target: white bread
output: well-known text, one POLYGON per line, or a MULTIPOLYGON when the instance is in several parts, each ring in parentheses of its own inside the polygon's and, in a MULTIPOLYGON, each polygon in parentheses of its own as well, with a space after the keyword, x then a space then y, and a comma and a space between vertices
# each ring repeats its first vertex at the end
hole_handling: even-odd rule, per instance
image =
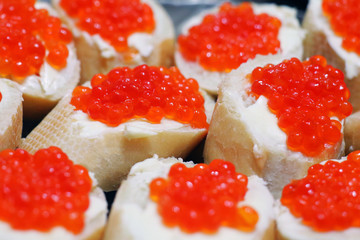
POLYGON ((23 118, 22 98, 22 94, 17 83, 4 78, 0 78, 0 91, 2 98, 0 101, 0 151, 7 149, 15 149, 20 144, 21 138, 23 118))
MULTIPOLYGON (((220 228, 220 230, 214 234, 204 234, 200 233, 188 234, 182 232, 178 227, 170 228, 163 226, 161 219, 157 212, 156 204, 149 199, 149 184, 151 180, 157 177, 166 177, 171 166, 178 162, 182 162, 181 159, 172 158, 162 159, 155 156, 140 163, 135 164, 131 170, 127 180, 123 181, 112 206, 108 224, 105 231, 104 240, 149 240, 168 239, 179 240, 183 239, 190 240, 222 239, 231 240, 235 239, 240 240, 251 239, 255 240, 274 239, 274 217, 273 206, 274 200, 261 179, 255 176, 249 177, 248 189, 244 200, 238 205, 247 205, 252 207, 259 213, 259 220, 253 232, 247 233, 225 227, 220 228)), ((195 165, 191 162, 184 162, 189 168, 195 165)))
MULTIPOLYGON (((44 62, 40 69, 39 75, 32 75, 25 78, 20 84, 20 88, 23 93, 24 103, 24 117, 28 119, 40 119, 46 115, 65 94, 68 90, 72 89, 78 84, 80 75, 80 66, 76 56, 75 48, 73 42, 67 45, 69 51, 69 55, 67 59, 67 63, 66 67, 60 70, 57 70, 51 66, 45 61, 44 62)), ((50 15, 56 16, 56 12, 51 8, 49 4, 42 2, 37 2, 35 7, 39 9, 47 9, 50 15)))
POLYGON ((307 34, 304 41, 304 57, 309 57, 315 55, 321 55, 325 57, 328 63, 344 72, 345 76, 345 81, 351 93, 350 101, 354 108, 354 112, 360 110, 360 96, 359 92, 360 88, 360 56, 354 52, 349 52, 341 47, 342 38, 336 35, 331 28, 328 20, 323 14, 321 5, 323 1, 319 0, 310 0, 304 17, 303 26, 307 31, 307 34))
MULTIPOLYGON (((116 190, 122 180, 128 173, 132 165, 138 162, 157 154, 162 157, 167 157, 171 156, 180 157, 185 157, 206 135, 208 129, 194 129, 188 124, 183 124, 173 120, 163 119, 160 124, 152 124, 141 119, 133 120, 123 123, 116 127, 109 127, 101 122, 90 120, 87 114, 80 111, 74 111, 74 106, 70 104, 71 95, 70 93, 59 102, 59 103, 44 119, 26 138, 22 143, 20 147, 32 153, 39 149, 51 146, 58 146, 76 163, 85 166, 89 171, 94 172, 101 188, 106 191, 116 190)), ((209 96, 205 94, 205 111, 209 121, 215 104, 213 99, 209 96)))
POLYGON ((106 73, 116 66, 127 66, 134 67, 143 64, 159 66, 161 65, 169 67, 173 64, 173 57, 175 32, 173 24, 169 16, 162 6, 154 0, 141 0, 152 8, 154 15, 156 27, 152 34, 138 33, 132 34, 128 39, 128 46, 139 51, 131 61, 125 61, 123 53, 116 52, 115 49, 98 35, 91 35, 77 27, 75 21, 69 17, 59 4, 61 0, 52 0, 52 3, 65 23, 73 33, 74 37, 78 56, 81 62, 81 83, 90 80, 92 76, 98 73, 106 73))
POLYGON ((204 155, 205 162, 209 163, 214 159, 220 158, 232 162, 236 167, 237 171, 241 172, 249 176, 254 174, 263 177, 275 198, 279 198, 284 185, 291 180, 303 177, 311 165, 330 158, 339 158, 343 153, 344 146, 342 138, 335 146, 327 146, 323 152, 318 156, 313 158, 305 156, 299 152, 294 152, 288 149, 286 143, 287 135, 277 126, 277 119, 275 115, 269 111, 266 98, 262 95, 256 100, 248 95, 246 89, 250 86, 245 76, 258 66, 263 66, 269 63, 276 64, 282 61, 282 56, 275 57, 264 56, 255 60, 251 60, 241 66, 238 70, 232 71, 228 78, 220 86, 218 99, 216 103, 211 123, 205 144, 204 155))
MULTIPOLYGON (((251 3, 256 14, 265 13, 278 18, 281 21, 282 25, 280 29, 278 37, 280 41, 281 54, 284 59, 294 57, 301 59, 303 54, 303 48, 302 41, 306 33, 300 28, 300 24, 296 17, 296 10, 286 6, 277 6, 274 4, 259 4, 251 3)), ((175 61, 177 66, 184 75, 185 77, 190 78, 191 77, 197 79, 201 88, 213 95, 217 95, 218 87, 221 81, 227 78, 228 73, 205 70, 198 62, 190 62, 183 58, 177 47, 175 54, 175 61)), ((193 17, 185 22, 182 28, 181 33, 186 35, 192 26, 200 24, 204 16, 209 13, 217 13, 218 8, 205 11, 193 17)), ((257 55, 256 59, 261 55, 257 55)))
MULTIPOLYGON (((343 231, 339 231, 319 232, 313 230, 308 226, 301 223, 301 218, 294 217, 290 212, 289 209, 281 204, 278 200, 275 205, 276 205, 276 214, 277 236, 277 240, 337 240, 341 239, 346 240, 355 240, 359 239, 360 233, 360 228, 354 228, 356 227, 349 228, 343 231)), ((340 161, 346 160, 346 157, 343 157, 340 161)), ((320 163, 324 164, 326 161, 320 163)))

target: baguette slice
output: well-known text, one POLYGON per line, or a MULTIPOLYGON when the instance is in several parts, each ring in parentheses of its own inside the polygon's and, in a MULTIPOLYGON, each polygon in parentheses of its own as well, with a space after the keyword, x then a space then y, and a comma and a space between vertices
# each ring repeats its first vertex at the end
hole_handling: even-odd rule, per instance
POLYGON ((19 85, 16 83, 7 79, 0 78, 0 91, 2 98, 0 101, 0 151, 7 149, 14 149, 19 146, 21 139, 22 128, 23 118, 22 95, 21 91, 19 89, 19 85))
MULTIPOLYGON (((310 227, 303 224, 301 218, 298 218, 291 214, 290 210, 286 206, 282 205, 280 201, 276 201, 275 206, 276 217, 277 233, 277 239, 280 240, 335 240, 341 239, 346 240, 355 240, 359 239, 360 233, 360 228, 353 227, 342 231, 338 231, 320 232, 315 231, 310 227)), ((337 161, 343 161, 347 159, 344 157, 339 160, 331 159, 337 161)), ((319 164, 325 164, 326 162, 325 160, 319 164)))
POLYGON ((133 55, 133 60, 125 60, 125 53, 119 53, 108 43, 104 40, 98 34, 92 35, 80 29, 76 26, 76 21, 68 16, 64 10, 60 5, 60 0, 52 0, 53 5, 64 22, 73 33, 78 56, 81 62, 81 78, 80 82, 83 83, 91 79, 94 74, 101 73, 106 73, 116 66, 125 66, 134 67, 143 64, 158 66, 162 65, 168 67, 173 65, 173 57, 175 32, 173 24, 170 17, 160 4, 153 0, 142 0, 142 2, 148 4, 153 10, 156 27, 152 34, 138 33, 132 34, 128 39, 128 43, 129 47, 138 51, 138 53, 133 55))
POLYGON ((309 57, 315 55, 322 55, 327 59, 328 63, 344 72, 345 76, 345 81, 351 93, 350 100, 354 108, 354 112, 360 110, 360 56, 354 52, 349 52, 342 47, 342 38, 336 35, 333 31, 328 20, 324 15, 322 9, 322 0, 310 0, 304 17, 303 26, 307 31, 307 34, 304 40, 304 57, 309 57))
MULTIPOLYGON (((259 220, 255 229, 253 232, 246 233, 231 228, 223 227, 215 234, 204 234, 200 233, 188 234, 182 232, 178 227, 170 228, 163 225, 160 217, 157 212, 156 204, 149 199, 149 184, 151 180, 157 177, 166 177, 171 166, 176 163, 182 162, 182 159, 170 158, 165 159, 155 156, 133 166, 127 179, 122 183, 114 201, 105 233, 104 240, 143 240, 172 239, 176 240, 185 239, 191 240, 200 239, 198 240, 215 239, 240 240, 251 239, 255 240, 274 239, 274 224, 273 199, 262 180, 256 176, 249 177, 248 190, 245 196, 245 200, 239 204, 253 207, 259 213, 259 220)), ((195 165, 191 162, 185 162, 186 166, 191 167, 195 165)))
MULTIPOLYGON (((284 59, 294 57, 301 59, 303 54, 303 46, 302 41, 306 33, 300 28, 300 24, 296 17, 296 10, 286 6, 277 6, 274 4, 261 4, 251 3, 256 14, 265 13, 277 18, 281 21, 282 25, 280 29, 278 37, 280 41, 281 54, 284 59)), ((175 54, 175 61, 177 66, 184 75, 185 77, 190 78, 191 77, 197 79, 201 88, 213 95, 217 95, 219 85, 221 81, 227 78, 228 73, 205 70, 198 62, 191 62, 183 58, 177 47, 175 54)), ((193 17, 185 22, 182 27, 181 33, 186 35, 192 26, 199 25, 204 17, 210 13, 215 14, 218 10, 218 8, 205 11, 193 17)), ((262 55, 257 55, 256 59, 262 55)))
POLYGON ((322 1, 316 0, 311 0, 308 5, 303 22, 304 27, 308 32, 304 41, 304 55, 307 57, 316 54, 320 54, 327 58, 328 62, 335 67, 341 69, 345 74, 345 81, 350 91, 350 101, 353 106, 353 112, 355 113, 346 120, 345 129, 345 133, 346 153, 360 149, 358 132, 360 131, 360 120, 357 113, 360 109, 360 56, 354 52, 349 52, 342 48, 342 38, 336 35, 333 31, 328 20, 324 15, 322 11, 322 1))
POLYGON ((275 115, 269 111, 266 98, 261 96, 256 100, 248 96, 247 91, 249 84, 246 79, 246 75, 251 72, 255 67, 264 66, 269 63, 276 64, 282 61, 282 56, 262 56, 255 60, 251 60, 241 66, 238 70, 232 71, 228 78, 222 82, 205 144, 204 157, 206 164, 218 158, 233 162, 237 170, 249 176, 254 174, 263 177, 275 198, 279 198, 284 185, 294 179, 300 178, 304 176, 310 166, 326 159, 335 158, 342 156, 344 149, 343 139, 333 146, 328 145, 322 153, 316 157, 308 157, 299 152, 295 152, 288 149, 286 143, 287 135, 277 126, 277 119, 275 115))
MULTIPOLYGON (((152 124, 141 119, 136 119, 123 123, 116 127, 109 127, 101 122, 90 120, 87 114, 80 111, 74 111, 74 106, 70 104, 71 92, 59 102, 59 103, 44 119, 26 138, 21 144, 21 148, 33 153, 39 149, 51 146, 58 146, 76 163, 85 166, 89 171, 94 172, 101 188, 106 191, 116 190, 122 180, 128 173, 132 165, 138 162, 157 154, 162 157, 176 156, 177 157, 185 157, 206 135, 208 129, 194 129, 188 124, 184 124, 171 120, 163 119, 160 124, 152 124)), ((209 96, 205 94, 205 111, 209 121, 215 104, 213 99, 209 96)))
POLYGON ((68 231, 62 227, 56 227, 51 230, 47 232, 42 232, 34 230, 15 230, 7 223, 0 221, 0 239, 23 240, 65 240, 63 239, 72 240, 101 240, 103 236, 106 221, 107 207, 107 202, 104 194, 100 188, 95 187, 90 194, 90 205, 88 209, 85 213, 85 226, 82 232, 76 235, 68 231))
MULTIPOLYGON (((40 119, 46 115, 66 93, 69 90, 74 88, 78 84, 80 77, 80 65, 76 55, 76 51, 73 42, 67 45, 69 52, 67 59, 67 64, 65 68, 58 70, 50 66, 45 60, 38 75, 30 75, 21 81, 20 88, 23 93, 24 103, 23 102, 24 110, 24 117, 27 119, 40 119)), ((37 2, 34 6, 38 9, 46 9, 51 16, 56 16, 56 11, 53 10, 49 4, 42 2, 37 2)))

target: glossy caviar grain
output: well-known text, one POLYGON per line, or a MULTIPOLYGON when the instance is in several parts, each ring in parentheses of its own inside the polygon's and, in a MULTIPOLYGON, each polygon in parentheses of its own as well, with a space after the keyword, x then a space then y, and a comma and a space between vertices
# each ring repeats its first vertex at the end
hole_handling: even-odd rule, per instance
POLYGON ((342 44, 343 48, 349 51, 355 52, 360 55, 360 31, 359 33, 360 25, 360 14, 359 16, 360 9, 359 0, 323 0, 322 7, 324 15, 329 19, 330 25, 336 35, 337 35, 343 38, 342 44))
POLYGON ((10 76, 16 80, 20 80, 30 75, 39 74, 40 68, 43 64, 45 60, 53 67, 57 69, 61 69, 65 67, 68 54, 67 44, 71 42, 72 38, 72 34, 65 28, 61 26, 61 21, 57 17, 49 16, 48 11, 44 9, 38 9, 34 8, 35 0, 0 0, 0 30, 0 75, 6 77, 10 76))
POLYGON ((243 200, 247 191, 248 180, 247 176, 236 172, 233 164, 222 160, 217 159, 212 161, 209 165, 203 164, 198 164, 191 168, 186 167, 183 163, 178 163, 173 165, 170 170, 167 178, 156 178, 150 184, 150 198, 156 203, 164 224, 169 227, 179 226, 181 230, 188 233, 203 232, 208 234, 215 233, 221 226, 225 226, 248 232, 253 231, 259 218, 257 212, 252 208, 248 206, 237 206, 243 200))
POLYGON ((268 108, 278 117, 278 125, 287 135, 287 144, 288 148, 294 151, 299 151, 308 156, 316 156, 322 152, 327 145, 336 145, 342 138, 341 129, 342 125, 339 121, 350 115, 352 111, 352 106, 348 101, 350 93, 344 82, 344 76, 342 72, 327 64, 326 59, 321 56, 314 56, 307 61, 301 62, 295 58, 284 61, 277 65, 269 65, 263 68, 259 67, 253 70, 251 77, 251 93, 258 97, 263 94, 268 100, 268 108))
POLYGON ((228 72, 238 67, 249 59, 253 59, 258 54, 264 55, 277 53, 280 48, 280 43, 278 39, 278 34, 281 24, 280 20, 265 14, 255 14, 250 3, 243 3, 235 7, 229 3, 224 3, 216 14, 210 14, 205 16, 201 23, 190 28, 187 35, 180 35, 178 39, 179 46, 179 50, 184 58, 189 61, 198 61, 201 66, 206 69, 212 71, 228 72))
POLYGON ((85 223, 84 214, 89 206, 89 195, 92 186, 92 182, 86 169, 79 165, 74 165, 62 151, 56 147, 51 147, 47 149, 42 149, 32 155, 21 149, 13 150, 5 150, 0 153, 0 220, 9 224, 13 229, 22 230, 36 230, 45 232, 50 230, 55 227, 60 226, 75 234, 81 233, 85 223))
POLYGON ((80 110, 87 114, 93 119, 104 123, 110 126, 117 126, 122 123, 134 118, 144 118, 150 122, 155 123, 159 123, 164 118, 172 119, 182 123, 189 123, 194 128, 207 128, 208 124, 206 118, 204 104, 204 99, 199 91, 199 86, 196 80, 184 78, 177 68, 173 67, 169 69, 161 67, 151 67, 144 64, 133 69, 127 67, 119 68, 115 68, 106 75, 102 74, 98 74, 93 77, 91 81, 91 87, 78 87, 74 89, 71 104, 75 106, 76 110, 80 110))
POLYGON ((152 10, 150 6, 137 0, 86 0, 61 0, 60 3, 61 7, 66 11, 68 15, 75 19, 77 26, 91 35, 98 34, 105 40, 111 44, 118 52, 123 52, 128 50, 128 45, 127 40, 130 35, 137 32, 152 33, 155 28, 155 22, 152 10))
POLYGON ((309 168, 308 174, 305 178, 298 180, 294 180, 284 188, 282 193, 281 202, 284 206, 288 207, 291 213, 296 217, 302 218, 302 223, 312 228, 313 230, 322 232, 329 231, 341 231, 353 227, 360 227, 360 150, 349 154, 346 160, 342 162, 333 160, 327 161, 324 165, 320 164, 316 164, 309 168))

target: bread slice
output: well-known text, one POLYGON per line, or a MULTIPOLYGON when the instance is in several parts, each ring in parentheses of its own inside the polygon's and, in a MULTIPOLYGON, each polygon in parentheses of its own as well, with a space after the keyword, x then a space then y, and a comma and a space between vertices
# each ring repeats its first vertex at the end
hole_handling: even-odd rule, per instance
MULTIPOLYGON (((310 227, 302 223, 302 219, 298 218, 291 214, 290 210, 286 206, 282 205, 280 201, 276 201, 275 206, 276 219, 277 231, 277 239, 280 240, 335 240, 339 239, 350 240, 355 240, 359 238, 360 228, 356 227, 349 228, 345 230, 341 231, 335 231, 321 232, 315 231, 310 227)), ((344 157, 339 160, 334 160, 339 162, 346 160, 346 157, 344 157)), ((324 161, 319 164, 324 164, 328 161, 324 161)))
POLYGON ((52 0, 53 5, 59 13, 64 22, 74 34, 77 53, 82 65, 81 72, 81 83, 90 80, 92 76, 98 73, 106 73, 116 66, 127 66, 134 67, 143 64, 158 66, 162 65, 168 67, 173 65, 174 40, 175 32, 173 24, 169 16, 160 4, 153 0, 142 0, 142 2, 147 4, 152 8, 156 24, 155 30, 152 34, 138 33, 132 34, 128 39, 128 43, 129 47, 138 51, 131 60, 125 60, 125 53, 119 53, 108 43, 97 34, 91 35, 80 29, 76 26, 76 21, 68 16, 64 10, 60 7, 60 0, 52 0))
POLYGON ((248 95, 247 90, 249 84, 245 77, 256 67, 265 65, 269 63, 276 64, 282 62, 282 56, 262 56, 255 60, 251 60, 241 66, 238 70, 232 71, 228 78, 220 84, 219 94, 205 144, 204 153, 204 157, 206 164, 218 158, 233 162, 237 170, 249 176, 254 174, 263 177, 275 198, 279 198, 284 185, 294 179, 301 178, 306 174, 308 167, 323 160, 331 158, 338 158, 343 154, 344 146, 342 138, 338 143, 333 146, 328 145, 322 153, 316 157, 308 157, 299 152, 295 152, 288 149, 286 143, 287 135, 277 126, 277 119, 275 115, 269 111, 266 98, 261 96, 256 100, 248 95))
MULTIPOLYGON (((300 24, 296 17, 296 10, 286 6, 278 6, 274 4, 261 4, 251 3, 252 6, 256 14, 265 13, 271 16, 277 17, 282 22, 278 37, 280 41, 281 54, 284 59, 294 57, 301 59, 303 54, 303 48, 302 41, 306 33, 300 28, 300 24)), ((191 77, 197 79, 201 88, 213 95, 217 95, 219 85, 221 81, 227 78, 228 73, 205 70, 198 62, 191 62, 183 58, 177 47, 175 54, 175 59, 176 65, 184 75, 185 77, 189 78, 191 77)), ((205 11, 191 18, 184 23, 181 29, 181 34, 187 34, 189 29, 193 26, 200 24, 205 15, 218 12, 218 8, 205 11)))
POLYGON ((78 234, 74 234, 68 231, 62 227, 56 227, 47 232, 43 232, 35 230, 14 230, 8 223, 0 221, 0 239, 23 240, 23 239, 34 240, 59 240, 63 239, 80 240, 101 240, 103 236, 106 221, 107 217, 107 202, 105 196, 103 192, 100 188, 96 186, 96 179, 93 182, 93 188, 90 194, 90 204, 88 208, 85 213, 85 224, 84 228, 82 232, 78 234))
POLYGON ((7 79, 0 78, 0 92, 2 97, 0 101, 0 151, 7 149, 14 149, 19 146, 21 139, 22 128, 23 118, 22 95, 21 91, 19 89, 19 85, 16 83, 7 79))
MULTIPOLYGON (((65 68, 58 70, 50 66, 45 60, 38 75, 37 74, 31 75, 22 80, 20 84, 20 88, 23 93, 24 103, 23 102, 24 110, 24 117, 27 119, 40 119, 46 115, 65 94, 68 90, 72 89, 79 83, 80 69, 79 61, 77 60, 75 48, 73 42, 67 45, 69 52, 67 60, 67 64, 65 68)), ((35 6, 38 9, 47 9, 50 15, 56 16, 56 12, 51 8, 49 4, 42 2, 37 2, 35 6)))
MULTIPOLYGON (((188 234, 181 231, 178 227, 170 228, 163 225, 160 217, 157 212, 156 203, 152 202, 149 197, 149 184, 151 180, 157 177, 166 177, 171 166, 176 163, 182 162, 182 159, 170 158, 165 159, 155 156, 133 166, 127 179, 122 184, 118 191, 110 213, 109 221, 105 233, 104 240, 120 240, 124 239, 128 240, 183 239, 225 239, 230 240, 235 239, 240 240, 251 239, 255 240, 274 239, 274 223, 273 198, 265 186, 264 181, 256 176, 249 177, 248 189, 244 200, 238 205, 247 205, 252 207, 259 213, 259 220, 253 232, 242 232, 231 228, 223 227, 213 235, 200 233, 188 234)), ((195 166, 191 161, 183 163, 189 167, 195 166)))
MULTIPOLYGON (((22 148, 32 153, 39 149, 51 146, 58 146, 76 163, 85 166, 89 171, 94 172, 101 188, 106 191, 116 190, 122 180, 128 173, 132 165, 138 162, 157 154, 162 157, 176 156, 177 157, 185 157, 206 135, 208 129, 194 129, 188 124, 184 124, 173 120, 163 119, 160 124, 152 124, 142 119, 134 119, 127 122, 123 123, 116 127, 110 127, 100 122, 89 119, 88 115, 80 111, 74 111, 74 106, 70 104, 71 92, 60 101, 60 102, 28 136, 24 140, 21 145, 22 148)), ((205 94, 205 110, 209 123, 214 105, 214 100, 209 96, 205 94)))
POLYGON ((307 34, 304 41, 304 56, 309 57, 315 55, 322 55, 327 59, 328 63, 344 72, 345 76, 345 81, 351 93, 350 101, 354 108, 354 112, 360 110, 360 96, 359 92, 360 88, 360 56, 353 52, 349 52, 342 47, 342 38, 336 35, 333 31, 328 20, 324 15, 322 9, 322 1, 318 0, 310 0, 304 17, 303 26, 307 31, 307 34))

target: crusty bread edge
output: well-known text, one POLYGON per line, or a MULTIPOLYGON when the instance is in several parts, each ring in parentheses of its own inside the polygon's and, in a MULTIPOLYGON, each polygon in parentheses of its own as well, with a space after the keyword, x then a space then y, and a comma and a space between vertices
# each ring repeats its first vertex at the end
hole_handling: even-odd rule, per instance
MULTIPOLYGON (((157 154, 162 157, 167 157, 172 156, 185 158, 193 148, 204 138, 207 133, 207 129, 194 129, 187 125, 183 125, 181 128, 163 131, 159 131, 154 135, 150 135, 137 138, 130 138, 125 135, 123 131, 106 131, 100 135, 98 134, 85 137, 82 134, 84 127, 73 118, 74 108, 70 103, 71 94, 69 93, 21 143, 20 147, 32 153, 39 149, 48 147, 54 145, 60 147, 75 163, 83 165, 90 171, 95 173, 95 177, 99 181, 99 185, 103 190, 108 191, 117 189, 121 181, 127 174, 133 164, 157 154)), ((214 104, 214 100, 205 94, 205 108, 208 119, 211 116, 214 104)))
POLYGON ((0 89, 0 92, 2 92, 2 98, 3 104, 7 104, 3 108, 8 111, 0 113, 0 130, 3 132, 0 132, 0 150, 9 149, 14 149, 19 146, 21 139, 22 128, 23 122, 23 117, 22 94, 18 85, 10 80, 4 79, 0 79, 1 83, 4 87, 0 89), (3 92, 6 91, 6 93, 3 92))

